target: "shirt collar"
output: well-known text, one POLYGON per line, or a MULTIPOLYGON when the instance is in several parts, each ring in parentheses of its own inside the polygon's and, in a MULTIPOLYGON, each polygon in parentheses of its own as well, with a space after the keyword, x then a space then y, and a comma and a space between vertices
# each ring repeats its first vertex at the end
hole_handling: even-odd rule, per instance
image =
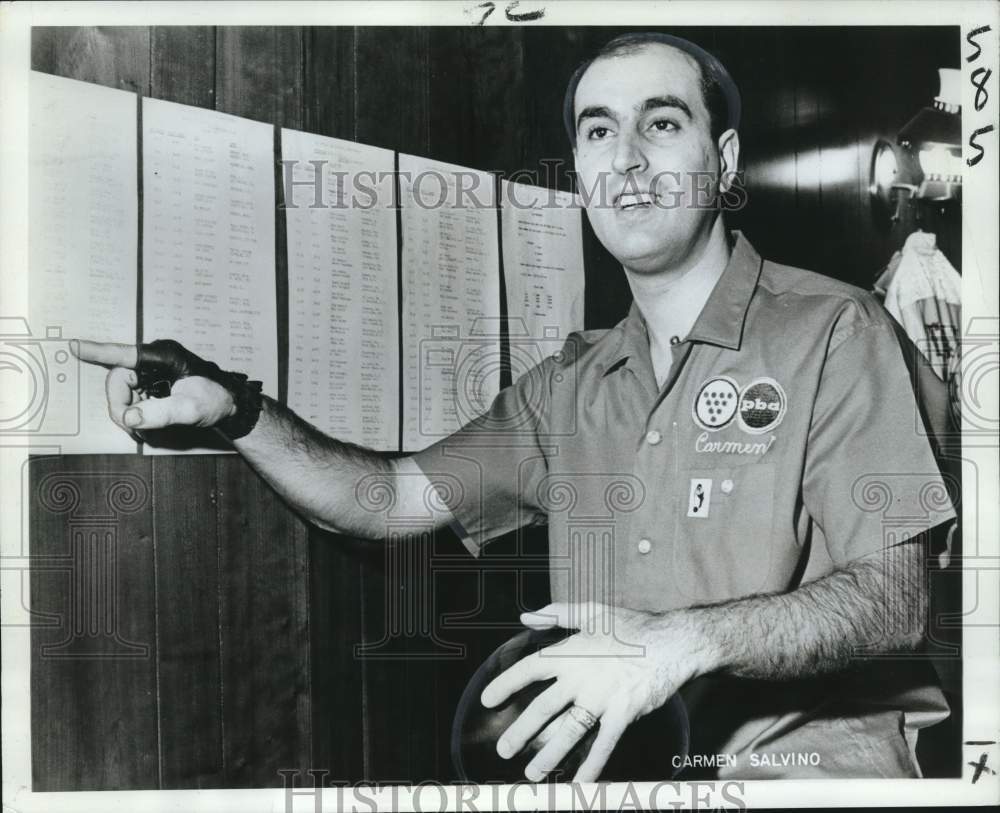
MULTIPOLYGON (((737 350, 741 345, 746 315, 759 278, 762 264, 761 257, 740 231, 734 231, 735 243, 726 267, 685 340, 706 343, 737 350)), ((619 336, 604 366, 605 374, 629 359, 649 361, 649 341, 646 326, 637 306, 633 300, 628 316, 616 326, 619 336)))

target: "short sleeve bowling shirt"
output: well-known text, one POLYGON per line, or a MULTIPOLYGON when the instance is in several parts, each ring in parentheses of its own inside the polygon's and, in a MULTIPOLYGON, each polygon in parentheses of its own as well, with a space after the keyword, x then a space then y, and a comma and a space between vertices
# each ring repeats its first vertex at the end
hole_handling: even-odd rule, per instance
MULTIPOLYGON (((487 414, 414 457, 454 514, 456 529, 474 554, 489 540, 523 526, 548 523, 551 592, 554 601, 595 601, 655 612, 765 592, 785 592, 954 517, 916 405, 905 363, 892 324, 876 300, 861 290, 819 275, 763 260, 739 233, 729 262, 688 336, 672 345, 672 366, 664 386, 657 388, 644 324, 636 307, 616 328, 572 334, 562 349, 498 395, 487 414)), ((948 715, 928 662, 892 663, 876 660, 842 674, 775 682, 708 676, 684 688, 693 716, 691 754, 727 753, 726 762, 701 774, 713 778, 917 776, 916 731, 948 715)))
POLYGON ((672 345, 672 367, 663 388, 656 387, 645 326, 636 307, 613 329, 573 333, 562 350, 500 393, 486 415, 414 457, 447 501, 466 545, 475 553, 490 539, 523 526, 547 522, 553 601, 596 601, 656 612, 756 593, 790 590, 847 562, 926 530, 954 516, 919 414, 897 337, 879 302, 862 290, 813 273, 764 261, 738 232, 730 261, 688 336, 672 345))

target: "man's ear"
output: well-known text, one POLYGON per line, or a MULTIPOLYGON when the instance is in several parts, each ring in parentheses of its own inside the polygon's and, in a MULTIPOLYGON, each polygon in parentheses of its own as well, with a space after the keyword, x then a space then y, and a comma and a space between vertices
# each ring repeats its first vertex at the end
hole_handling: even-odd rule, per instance
POLYGON ((723 193, 727 192, 731 186, 738 167, 740 145, 738 132, 734 129, 728 129, 720 137, 718 143, 720 167, 719 192, 723 193))

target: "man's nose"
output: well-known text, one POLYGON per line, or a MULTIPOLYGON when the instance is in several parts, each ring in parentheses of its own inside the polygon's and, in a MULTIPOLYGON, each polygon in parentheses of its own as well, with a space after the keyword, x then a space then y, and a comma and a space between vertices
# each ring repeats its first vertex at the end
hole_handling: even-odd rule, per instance
POLYGON ((625 132, 619 138, 617 143, 612 166, 613 171, 622 175, 632 172, 643 172, 647 167, 647 162, 636 134, 625 132))

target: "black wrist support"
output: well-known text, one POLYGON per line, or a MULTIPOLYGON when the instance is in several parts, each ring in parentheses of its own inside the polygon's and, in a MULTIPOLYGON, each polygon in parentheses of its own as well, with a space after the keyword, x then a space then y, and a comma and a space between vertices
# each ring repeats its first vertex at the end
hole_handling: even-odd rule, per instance
POLYGON ((158 340, 138 345, 138 362, 136 368, 138 387, 151 396, 161 398, 169 395, 173 384, 179 379, 192 376, 205 377, 223 386, 232 396, 236 409, 232 415, 216 423, 215 427, 230 439, 236 439, 247 435, 257 423, 262 406, 262 382, 248 379, 245 374, 224 371, 214 363, 201 358, 173 340, 158 340))

